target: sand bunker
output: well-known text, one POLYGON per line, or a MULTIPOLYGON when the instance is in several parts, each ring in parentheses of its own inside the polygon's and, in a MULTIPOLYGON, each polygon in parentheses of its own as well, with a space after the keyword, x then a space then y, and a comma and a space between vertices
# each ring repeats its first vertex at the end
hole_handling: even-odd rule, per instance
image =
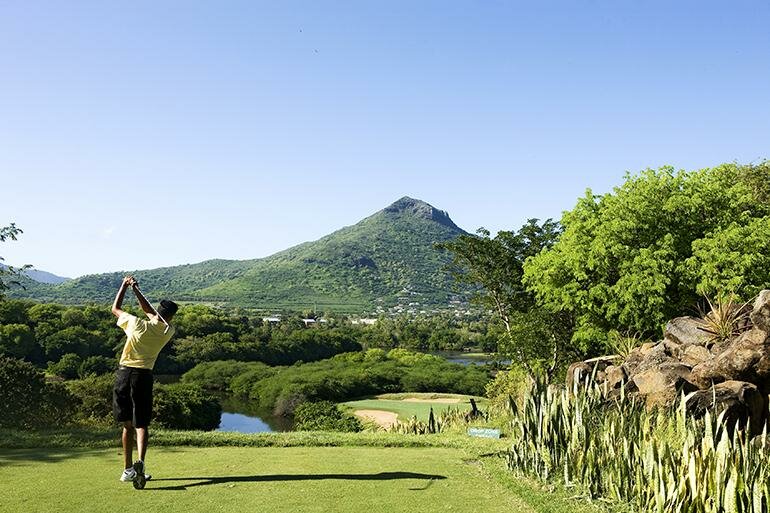
POLYGON ((410 398, 406 398, 402 401, 411 402, 418 402, 439 403, 454 404, 462 402, 462 398, 451 397, 437 398, 417 398, 414 397, 410 398))
POLYGON ((372 421, 384 428, 388 428, 395 424, 397 419, 397 414, 392 412, 377 410, 357 410, 353 413, 364 420, 372 421))

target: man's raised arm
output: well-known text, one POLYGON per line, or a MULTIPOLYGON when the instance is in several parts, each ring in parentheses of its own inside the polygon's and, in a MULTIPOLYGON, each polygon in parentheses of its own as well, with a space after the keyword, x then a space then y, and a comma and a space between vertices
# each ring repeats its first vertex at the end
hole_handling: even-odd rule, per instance
POLYGON ((120 317, 120 315, 125 312, 122 309, 122 303, 124 299, 125 293, 128 287, 133 280, 133 278, 129 276, 125 276, 123 280, 113 303, 111 311, 116 317, 120 317))
POLYGON ((142 309, 149 319, 154 319, 156 315, 155 309, 150 305, 146 299, 138 290, 138 283, 132 276, 130 285, 142 309))

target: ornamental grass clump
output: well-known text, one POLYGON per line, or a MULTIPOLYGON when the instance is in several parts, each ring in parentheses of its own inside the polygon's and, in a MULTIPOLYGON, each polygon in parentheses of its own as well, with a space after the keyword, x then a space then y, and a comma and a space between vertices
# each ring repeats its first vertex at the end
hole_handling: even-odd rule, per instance
POLYGON ((639 402, 622 394, 619 399, 609 403, 598 386, 587 386, 577 393, 536 384, 520 406, 514 406, 512 413, 512 445, 506 456, 508 468, 515 472, 535 476, 543 480, 556 480, 581 489, 591 497, 632 505, 635 511, 696 513, 767 512, 770 501, 768 454, 770 446, 767 430, 752 440, 747 431, 735 430, 724 421, 724 414, 715 417, 708 413, 701 419, 696 419, 686 413, 686 397, 682 397, 676 410, 649 412, 639 402))
POLYGON ((622 334, 616 331, 610 331, 607 344, 609 350, 613 353, 624 359, 636 348, 646 342, 638 332, 631 334, 622 334))
POLYGON ((750 328, 749 320, 750 306, 750 302, 741 304, 733 295, 725 295, 718 297, 713 301, 706 296, 706 300, 709 306, 709 312, 701 312, 701 319, 704 325, 701 329, 708 334, 710 341, 714 343, 723 342, 735 337, 750 328))

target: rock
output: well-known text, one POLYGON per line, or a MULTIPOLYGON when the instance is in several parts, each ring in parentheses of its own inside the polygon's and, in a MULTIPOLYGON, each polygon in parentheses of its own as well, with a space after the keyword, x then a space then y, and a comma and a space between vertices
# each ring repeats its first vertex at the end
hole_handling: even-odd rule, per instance
POLYGON ((635 395, 644 400, 648 408, 676 404, 681 393, 694 393, 687 407, 699 415, 707 409, 726 411, 727 419, 735 426, 745 427, 750 422, 752 431, 760 430, 768 419, 768 396, 770 392, 770 290, 764 290, 759 295, 749 315, 743 315, 735 335, 728 339, 714 343, 703 320, 693 317, 681 317, 673 319, 667 324, 663 340, 655 343, 649 342, 631 350, 622 362, 605 357, 575 363, 570 367, 567 382, 571 390, 578 383, 587 383, 592 375, 603 385, 606 396, 610 400, 619 398, 621 394, 635 395))
POLYGON ((761 291, 754 304, 754 308, 750 315, 750 319, 754 327, 755 328, 762 331, 767 334, 770 334, 770 289, 761 291))
POLYGON ((702 330, 704 324, 700 319, 689 316, 684 317, 679 317, 672 320, 667 323, 664 333, 664 338, 683 346, 694 345, 699 345, 706 346, 709 342, 709 334, 702 330))
POLYGON ((688 381, 690 374, 690 369, 677 361, 672 360, 656 367, 652 367, 636 374, 631 378, 638 389, 639 394, 645 396, 645 400, 648 407, 665 406, 674 402, 681 392, 689 393, 698 389, 688 381))
POLYGON ((639 351, 640 352, 642 356, 646 356, 657 344, 656 342, 645 342, 640 346, 639 351))
POLYGON ((681 362, 691 368, 692 368, 707 360, 712 356, 709 350, 703 346, 697 345, 690 345, 685 348, 681 358, 681 362))
POLYGON ((571 364, 567 372, 566 383, 568 390, 573 391, 575 383, 586 384, 593 375, 596 383, 603 383, 606 379, 606 374, 605 370, 614 362, 619 358, 614 356, 602 356, 571 364))
POLYGON ((711 389, 699 390, 687 399, 687 411, 697 416, 703 416, 707 410, 711 410, 713 415, 718 415, 725 411, 725 419, 731 428, 737 426, 742 429, 746 427, 746 422, 750 422, 751 434, 758 434, 762 431, 766 418, 767 402, 766 395, 762 394, 754 384, 746 382, 730 380, 716 385, 711 389))
POLYGON ((635 348, 627 356, 622 364, 622 366, 627 376, 628 375, 632 374, 641 363, 644 359, 645 355, 641 353, 641 348, 635 348))
POLYGON ((605 382, 608 390, 613 390, 621 387, 627 380, 627 374, 622 366, 618 366, 610 365, 605 370, 606 379, 605 382))
POLYGON ((658 367, 665 363, 669 363, 673 360, 675 360, 672 356, 671 346, 666 344, 665 342, 659 342, 654 345, 643 357, 641 361, 628 374, 631 376, 649 369, 658 367))
POLYGON ((708 388, 714 383, 733 380, 738 381, 747 381, 759 385, 765 390, 764 383, 770 382, 770 346, 766 345, 767 333, 755 328, 742 334, 728 343, 718 355, 693 367, 691 380, 701 388, 708 388), (760 361, 764 362, 759 365, 760 361))
MULTIPOLYGON (((681 359, 684 349, 690 346, 683 346, 669 339, 663 339, 662 343, 665 353, 669 356, 677 359, 681 359)), ((695 346, 698 347, 703 347, 701 346, 695 346)))

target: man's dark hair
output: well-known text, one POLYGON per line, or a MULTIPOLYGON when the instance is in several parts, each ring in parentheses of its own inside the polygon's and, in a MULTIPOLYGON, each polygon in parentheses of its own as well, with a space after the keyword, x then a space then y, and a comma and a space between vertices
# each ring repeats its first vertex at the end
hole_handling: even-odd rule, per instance
POLYGON ((174 302, 169 300, 161 300, 158 310, 159 315, 165 319, 167 317, 172 317, 176 313, 178 309, 178 305, 174 302))

